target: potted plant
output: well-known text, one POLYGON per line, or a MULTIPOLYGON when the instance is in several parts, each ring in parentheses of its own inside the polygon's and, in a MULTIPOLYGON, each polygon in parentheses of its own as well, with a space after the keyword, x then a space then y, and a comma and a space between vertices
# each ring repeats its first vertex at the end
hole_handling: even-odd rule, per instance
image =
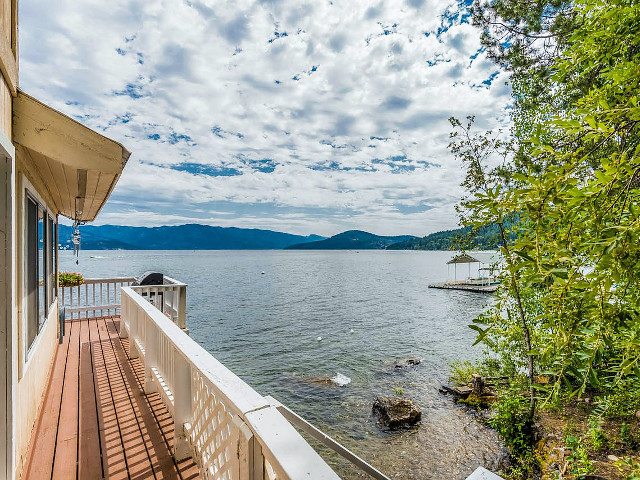
POLYGON ((82 285, 84 282, 82 274, 75 272, 60 272, 58 278, 58 283, 60 287, 70 287, 82 285))

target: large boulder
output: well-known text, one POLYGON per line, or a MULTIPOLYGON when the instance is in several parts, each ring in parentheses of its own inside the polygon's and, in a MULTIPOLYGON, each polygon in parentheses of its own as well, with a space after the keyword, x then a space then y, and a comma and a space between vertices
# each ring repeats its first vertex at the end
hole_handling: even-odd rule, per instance
POLYGON ((396 397, 376 397, 372 409, 372 413, 377 415, 380 423, 391 429, 395 429, 407 425, 412 425, 421 420, 421 410, 416 403, 409 399, 396 397))

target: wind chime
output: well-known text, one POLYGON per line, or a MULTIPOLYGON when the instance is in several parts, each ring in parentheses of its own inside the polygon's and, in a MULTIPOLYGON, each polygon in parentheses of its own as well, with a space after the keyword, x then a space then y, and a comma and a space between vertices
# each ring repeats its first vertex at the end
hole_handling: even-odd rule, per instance
POLYGON ((84 204, 82 197, 76 197, 75 200, 75 218, 73 224, 73 231, 72 235, 73 251, 76 258, 76 265, 80 264, 79 263, 79 256, 81 244, 81 237, 79 229, 80 225, 86 223, 79 220, 80 216, 82 213, 82 207, 79 203, 79 199, 84 204))
POLYGON ((73 251, 76 258, 76 265, 80 264, 79 263, 79 255, 81 243, 81 237, 79 229, 81 222, 75 220, 73 224, 73 231, 72 235, 73 251))

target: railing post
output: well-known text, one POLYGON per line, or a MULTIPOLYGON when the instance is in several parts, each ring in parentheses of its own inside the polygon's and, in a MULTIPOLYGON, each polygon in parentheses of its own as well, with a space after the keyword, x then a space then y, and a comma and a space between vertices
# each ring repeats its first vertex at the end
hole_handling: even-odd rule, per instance
POLYGON ((173 358, 174 366, 174 384, 172 388, 174 399, 174 458, 179 461, 192 456, 190 445, 184 427, 185 423, 191 423, 192 405, 192 377, 191 364, 179 352, 174 352, 173 358))
POLYGON ((186 285, 182 285, 179 290, 178 309, 178 326, 184 331, 186 331, 186 294, 187 292, 186 285))
POLYGON ((121 296, 120 300, 121 302, 121 315, 119 337, 122 339, 127 338, 129 335, 127 329, 124 325, 129 325, 129 328, 131 328, 129 311, 130 312, 129 298, 127 295, 121 296))
POLYGON ((159 335, 154 323, 151 319, 146 318, 146 312, 143 319, 145 323, 144 336, 144 348, 145 352, 144 361, 145 380, 144 385, 144 392, 147 394, 152 393, 157 391, 157 385, 155 381, 155 376, 153 370, 158 364, 159 335))
POLYGON ((137 348, 136 341, 139 335, 138 319, 141 314, 138 307, 133 308, 129 317, 129 326, 130 330, 129 343, 129 358, 132 359, 138 358, 138 353, 137 348))
POLYGON ((239 466, 239 474, 238 478, 252 480, 263 480, 263 464, 262 453, 260 445, 256 440, 250 428, 238 417, 234 416, 234 423, 238 426, 239 432, 238 452, 239 466))
POLYGON ((253 434, 249 426, 242 421, 239 417, 234 416, 233 421, 238 426, 239 432, 238 452, 239 466, 239 479, 262 480, 265 478, 264 471, 264 459, 261 446, 253 434))

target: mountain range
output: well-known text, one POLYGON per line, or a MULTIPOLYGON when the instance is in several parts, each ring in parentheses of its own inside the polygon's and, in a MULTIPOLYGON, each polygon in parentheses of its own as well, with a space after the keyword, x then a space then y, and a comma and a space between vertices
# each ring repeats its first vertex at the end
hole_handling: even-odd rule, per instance
POLYGON ((286 249, 309 250, 340 250, 359 249, 363 250, 368 249, 385 249, 391 245, 401 242, 407 241, 416 237, 408 235, 396 236, 380 236, 367 232, 356 230, 351 230, 336 235, 326 239, 311 242, 299 243, 286 247, 286 249))
MULTIPOLYGON (((390 236, 381 236, 358 230, 350 230, 328 238, 317 235, 304 236, 268 230, 213 226, 193 224, 175 226, 141 227, 104 225, 100 226, 86 225, 80 227, 81 239, 81 248, 89 250, 111 250, 115 249, 134 250, 240 250, 285 249, 308 250, 356 250, 379 249, 402 250, 454 250, 453 242, 456 238, 467 236, 470 231, 469 227, 438 232, 422 237, 408 235, 390 236)), ((491 228, 473 239, 473 245, 477 248, 495 248, 495 233, 491 228)), ((66 248, 72 248, 71 238, 72 227, 64 225, 59 225, 59 243, 66 248)))
MULTIPOLYGON (((192 224, 173 226, 147 227, 118 226, 106 225, 101 226, 85 225, 80 227, 81 241, 81 248, 89 250, 111 250, 115 249, 134 250, 228 250, 281 249, 294 244, 317 241, 326 238, 316 235, 302 236, 268 230, 235 228, 192 224)), ((64 247, 72 248, 71 238, 72 227, 64 225, 59 225, 59 243, 64 247)))

